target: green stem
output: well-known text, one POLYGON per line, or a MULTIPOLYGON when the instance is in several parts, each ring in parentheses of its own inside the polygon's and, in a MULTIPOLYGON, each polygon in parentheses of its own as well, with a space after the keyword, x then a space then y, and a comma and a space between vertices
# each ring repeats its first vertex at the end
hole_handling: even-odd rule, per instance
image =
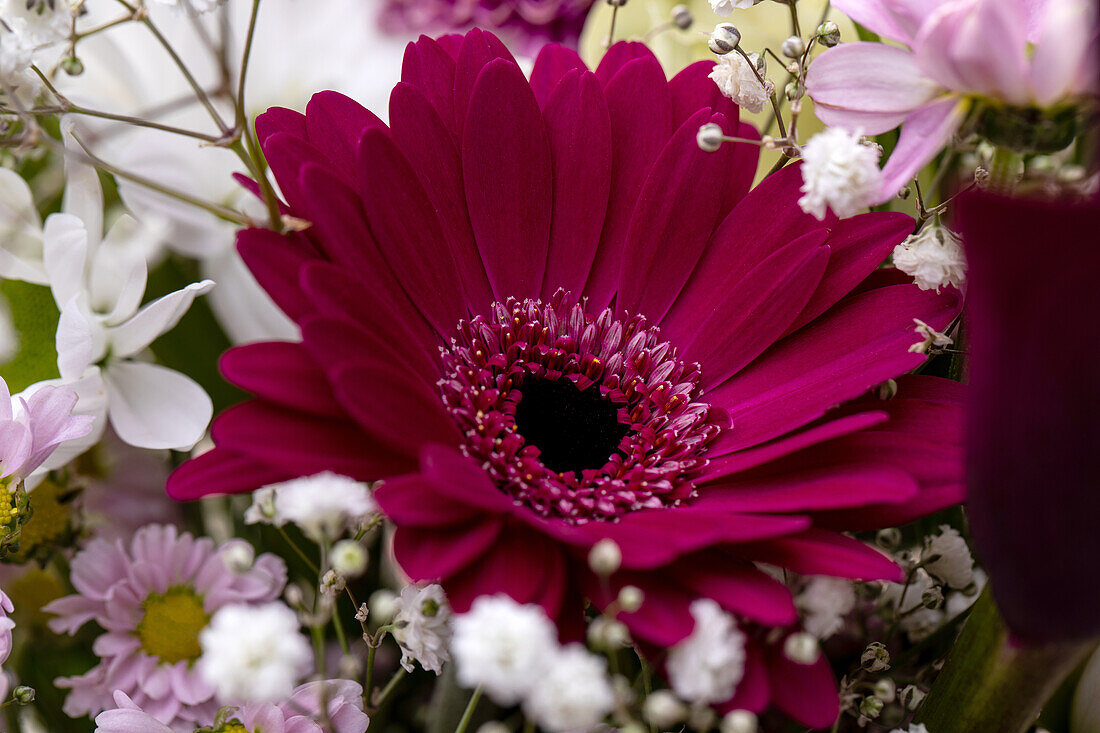
POLYGON ((479 685, 472 694, 464 712, 455 730, 455 733, 465 733, 466 730, 473 716, 474 711, 481 698, 482 689, 479 685))
POLYGON ((292 539, 283 527, 275 527, 293 550, 307 565, 311 571, 319 575, 320 571, 317 565, 309 557, 292 539))
POLYGON ((377 648, 373 645, 368 645, 365 675, 363 688, 365 701, 369 704, 372 692, 375 658, 377 648))
POLYGON ((400 681, 408 674, 404 667, 399 667, 389 681, 376 698, 372 707, 375 712, 379 709, 389 700, 400 681))
POLYGON ((987 587, 976 603, 929 694, 914 720, 936 733, 965 733, 975 731, 996 731, 1000 733, 1023 733, 1034 723, 1042 707, 1061 682, 1096 645, 1096 641, 1023 647, 1013 644, 987 587))
POLYGON ((991 164, 989 185, 991 190, 1000 193, 1011 195, 1016 188, 1017 176, 1022 156, 1018 153, 1006 147, 996 147, 991 164))

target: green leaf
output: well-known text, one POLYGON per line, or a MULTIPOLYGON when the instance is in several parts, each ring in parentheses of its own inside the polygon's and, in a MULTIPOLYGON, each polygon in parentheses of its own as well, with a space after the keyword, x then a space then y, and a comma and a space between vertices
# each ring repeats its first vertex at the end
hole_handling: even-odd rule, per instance
POLYGON ((10 392, 14 394, 39 381, 59 377, 55 344, 55 335, 59 316, 59 312, 49 288, 16 280, 2 280, 0 284, 0 291, 8 302, 15 330, 19 339, 19 349, 14 358, 0 367, 0 375, 6 382, 10 392))

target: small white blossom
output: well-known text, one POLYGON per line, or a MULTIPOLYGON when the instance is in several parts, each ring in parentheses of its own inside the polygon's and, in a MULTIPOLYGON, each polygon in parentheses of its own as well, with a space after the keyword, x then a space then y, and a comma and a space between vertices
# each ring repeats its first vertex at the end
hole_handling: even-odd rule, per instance
POLYGON ((398 610, 398 596, 391 590, 384 588, 373 592, 368 600, 368 608, 371 620, 379 624, 386 624, 393 620, 398 610))
POLYGON ((296 525, 308 536, 318 542, 337 539, 346 531, 356 529, 366 517, 377 512, 378 508, 367 485, 345 476, 327 471, 265 487, 254 493, 253 505, 245 512, 246 523, 270 523, 280 527, 289 522, 296 525))
POLYGON ((863 143, 858 135, 833 126, 816 135, 802 148, 803 195, 799 200, 800 208, 820 220, 825 218, 827 208, 831 208, 838 217, 845 218, 858 213, 872 203, 884 180, 878 166, 881 150, 876 146, 863 143))
POLYGON ((946 227, 937 224, 927 226, 895 247, 893 254, 893 263, 898 269, 914 278, 915 283, 923 290, 934 290, 938 293, 941 288, 948 286, 960 287, 965 280, 966 263, 960 239, 946 227))
POLYGON ((889 732, 891 733, 931 733, 923 724, 914 723, 905 729, 897 728, 889 732))
POLYGON ((72 27, 73 5, 69 0, 0 0, 0 19, 18 35, 24 36, 31 47, 42 46, 61 41, 67 38, 72 27))
POLYGON ((452 651, 457 667, 457 680, 462 687, 473 688, 481 684, 486 692, 496 703, 507 706, 517 704, 538 684, 542 682, 547 668, 558 649, 555 626, 539 606, 519 604, 502 593, 491 596, 481 596, 474 600, 469 612, 456 616, 453 623, 452 651))
POLYGON ((949 586, 956 589, 963 589, 970 585, 974 578, 972 555, 965 541, 955 529, 947 525, 940 525, 940 534, 926 538, 924 557, 928 558, 924 566, 932 575, 942 580, 949 586), (930 559, 937 555, 939 559, 930 559))
POLYGON ((0 81, 6 87, 19 88, 29 82, 28 72, 32 63, 35 44, 27 31, 25 22, 21 18, 3 19, 0 25, 0 81))
POLYGON ((746 655, 744 634, 738 629, 735 619, 711 599, 697 599, 691 605, 690 610, 695 623, 691 635, 673 647, 669 652, 667 668, 672 689, 683 699, 698 703, 721 703, 731 698, 744 674, 746 655))
POLYGON ((668 730, 685 719, 688 712, 687 708, 675 694, 668 690, 657 690, 648 695, 643 705, 643 716, 649 724, 661 730, 668 730))
POLYGON ((774 85, 768 80, 762 85, 750 63, 740 53, 732 52, 720 57, 709 76, 716 84, 722 93, 740 107, 754 113, 760 113, 774 90, 774 85))
POLYGON ((709 0, 711 7, 716 14, 722 17, 726 17, 730 15, 734 9, 745 9, 750 8, 762 0, 709 0))
POLYGON ((289 698, 297 684, 310 671, 312 654, 309 642, 300 631, 296 614, 281 602, 257 606, 232 605, 223 607, 215 613, 208 626, 200 632, 202 655, 197 663, 201 674, 214 687, 220 700, 238 702, 276 702, 289 698))
POLYGON ((750 711, 741 709, 729 711, 722 719, 719 726, 719 733, 755 733, 758 729, 758 721, 756 715, 750 711))
POLYGON ((854 607, 856 599, 853 583, 848 580, 823 576, 814 576, 807 584, 797 598, 797 605, 803 613, 803 626, 805 630, 822 640, 829 638, 843 627, 843 619, 854 607))
POLYGON ((556 653, 539 681, 524 700, 523 708, 527 716, 536 722, 542 729, 553 732, 591 730, 614 708, 615 696, 608 678, 605 659, 587 651, 581 644, 568 645, 556 653))
POLYGON ((922 340, 915 343, 909 347, 908 351, 912 353, 928 353, 931 348, 945 347, 951 345, 954 341, 948 336, 938 331, 919 319, 914 318, 915 330, 922 340))
POLYGON ((330 561, 334 570, 345 578, 355 578, 365 572, 368 564, 368 554, 366 549, 358 542, 352 539, 345 539, 334 544, 330 558, 330 561))
POLYGON ((401 664, 410 673, 414 668, 413 662, 418 661, 423 668, 439 674, 443 664, 451 659, 447 647, 451 635, 450 623, 452 612, 441 586, 436 583, 422 587, 410 585, 403 588, 397 603, 397 611, 394 621, 395 629, 393 633, 402 650, 401 664))

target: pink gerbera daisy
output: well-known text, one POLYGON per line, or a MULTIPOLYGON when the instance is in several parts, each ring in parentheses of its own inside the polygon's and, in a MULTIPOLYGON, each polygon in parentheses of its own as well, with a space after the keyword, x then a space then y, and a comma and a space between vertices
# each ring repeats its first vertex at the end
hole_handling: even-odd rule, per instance
POLYGON ((254 344, 230 351, 221 362, 226 376, 258 397, 223 413, 212 426, 216 448, 177 470, 167 488, 179 500, 242 490, 328 469, 363 480, 387 479, 375 496, 396 527, 395 557, 411 578, 441 581, 456 611, 464 612, 477 595, 498 592, 544 607, 568 637, 577 634, 586 598, 604 608, 625 583, 645 591, 641 609, 620 616, 638 640, 657 649, 671 647, 692 633, 691 601, 705 595, 739 617, 747 635, 746 672, 730 705, 760 710, 770 701, 807 725, 829 725, 838 711, 834 681, 826 660, 802 667, 783 657, 784 630, 798 623, 790 593, 753 563, 771 563, 799 573, 897 580, 901 572, 881 554, 841 532, 896 524, 960 501, 958 384, 932 378, 902 378, 895 400, 858 399, 879 383, 920 366, 924 356, 911 353, 913 317, 944 329, 956 311, 955 296, 922 291, 879 265, 913 227, 909 217, 884 212, 819 222, 799 210, 800 170, 791 165, 750 190, 758 149, 745 143, 704 154, 695 142, 699 126, 710 121, 741 137, 757 135, 707 77, 711 63, 694 64, 668 82, 655 57, 641 44, 618 43, 592 73, 574 53, 553 45, 541 52, 529 81, 495 36, 476 30, 464 36, 411 43, 390 106, 390 127, 345 96, 318 93, 304 115, 274 108, 256 122, 260 139, 291 214, 311 223, 302 233, 241 232, 239 250, 262 285, 302 329, 303 342, 254 344), (605 537, 622 548, 622 568, 605 588, 586 566, 587 551, 605 537))
POLYGON ((218 608, 228 604, 265 603, 279 596, 287 579, 284 562, 272 553, 259 556, 251 569, 240 573, 231 572, 221 554, 230 544, 216 547, 210 538, 197 539, 170 526, 149 525, 136 531, 127 549, 121 541, 93 540, 72 561, 71 580, 78 593, 55 600, 43 609, 57 616, 48 623, 53 631, 73 634, 88 621, 94 621, 107 632, 97 638, 93 648, 102 662, 84 675, 56 680, 58 687, 71 689, 63 710, 73 718, 114 707, 112 696, 118 690, 162 723, 206 724, 212 720, 220 704, 214 698, 214 688, 200 676, 194 665, 201 653, 198 635, 218 608))

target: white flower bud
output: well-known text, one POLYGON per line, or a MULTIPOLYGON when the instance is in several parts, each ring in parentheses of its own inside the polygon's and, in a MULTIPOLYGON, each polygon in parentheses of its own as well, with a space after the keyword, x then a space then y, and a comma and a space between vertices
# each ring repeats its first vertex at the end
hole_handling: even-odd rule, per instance
POLYGON ((647 722, 661 730, 666 730, 682 722, 687 714, 687 708, 674 693, 668 690, 657 690, 649 695, 643 706, 643 716, 647 722))
POLYGON ((892 703, 896 697, 896 686, 893 680, 889 678, 883 678, 876 682, 873 689, 873 695, 885 703, 892 703))
POLYGON ((890 668, 890 655, 884 644, 880 642, 871 642, 861 655, 861 665, 863 669, 869 672, 875 672, 884 671, 890 668))
POLYGON ((939 586, 934 586, 923 591, 921 595, 921 604, 924 608, 931 609, 938 609, 942 607, 944 603, 944 596, 942 590, 939 586))
POLYGON ((741 39, 741 35, 738 29, 732 23, 719 23, 715 28, 711 34, 708 43, 710 50, 714 53, 720 55, 728 54, 737 48, 741 39))
POLYGON ((839 44, 841 37, 839 26, 834 21, 826 21, 817 28, 816 34, 820 43, 827 47, 832 47, 839 44))
POLYGON ((358 577, 366 570, 368 563, 368 552, 359 542, 349 539, 338 541, 333 547, 331 557, 332 568, 342 576, 346 578, 358 577))
POLYGON ((590 644, 597 649, 608 650, 620 649, 630 644, 630 637, 628 629, 623 623, 600 615, 592 621, 587 631, 587 637, 590 644))
POLYGON ((622 559, 621 550, 616 542, 609 538, 603 538, 594 544, 588 553, 588 563, 591 570, 601 577, 609 576, 618 570, 621 565, 622 559))
POLYGON ((27 705, 33 702, 36 698, 36 691, 33 687, 25 686, 17 686, 12 693, 12 697, 16 704, 21 705, 27 705))
POLYGON ((755 714, 747 710, 733 710, 726 714, 723 718, 719 726, 720 733, 757 733, 758 727, 758 722, 755 714))
POLYGON ((781 50, 784 56, 794 59, 800 57, 805 53, 806 47, 804 40, 800 37, 795 35, 788 38, 782 43, 781 50))
POLYGON ((512 733, 511 728, 507 725, 498 721, 488 721, 477 728, 477 733, 512 733))
POLYGON ((806 632, 799 632, 789 635, 784 643, 784 655, 792 662, 802 665, 810 665, 817 662, 821 654, 820 646, 816 637, 806 632))
POLYGON ((386 589, 381 589, 373 592, 368 600, 370 612, 370 617, 376 622, 381 625, 389 623, 394 617, 398 610, 398 600, 397 595, 390 590, 386 589))
POLYGON ((685 5, 681 4, 673 7, 671 14, 672 21, 675 26, 681 30, 685 30, 691 27, 694 21, 693 15, 690 9, 685 5))
POLYGON ((700 127, 697 136, 697 143, 700 149, 708 153, 717 152, 720 148, 724 141, 725 135, 720 125, 716 123, 706 123, 700 127))
POLYGON ((870 696, 863 699, 860 705, 860 713, 867 718, 874 719, 880 715, 884 706, 884 702, 875 696, 870 696))
POLYGON ((875 542, 880 547, 887 550, 894 550, 900 545, 903 538, 901 530, 897 528, 887 528, 878 531, 875 542))
POLYGON ((620 590, 617 601, 620 608, 623 612, 630 613, 636 612, 641 606, 644 601, 644 592, 639 588, 632 585, 627 585, 620 590))
POLYGON ((345 578, 335 571, 330 569, 322 575, 319 588, 320 592, 325 595, 334 595, 343 591, 346 586, 345 578))
POLYGON ((904 687, 899 694, 899 700, 905 708, 911 711, 916 710, 923 701, 926 695, 926 693, 914 685, 911 684, 904 687))
POLYGON ((221 557, 227 569, 234 574, 243 574, 252 568, 255 558, 255 550, 250 544, 244 541, 235 540, 225 544, 221 550, 221 557))

